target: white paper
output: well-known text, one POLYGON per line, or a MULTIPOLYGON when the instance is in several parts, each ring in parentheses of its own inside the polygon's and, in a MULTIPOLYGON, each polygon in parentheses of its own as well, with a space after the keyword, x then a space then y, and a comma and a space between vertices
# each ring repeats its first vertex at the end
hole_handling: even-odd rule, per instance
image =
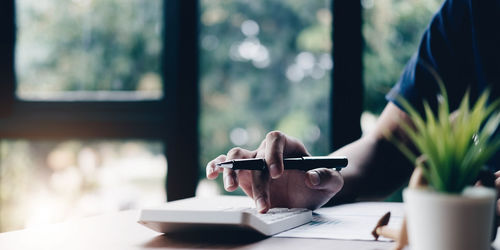
MULTIPOLYGON (((400 229, 404 212, 403 203, 367 202, 360 202, 332 207, 322 208, 315 211, 312 221, 306 224, 290 230, 281 233, 274 236, 275 237, 310 238, 338 239, 347 240, 375 240, 371 233, 380 218, 387 212, 391 212, 389 227, 400 229)), ((390 239, 380 237, 379 240, 384 241, 390 241, 390 239)))

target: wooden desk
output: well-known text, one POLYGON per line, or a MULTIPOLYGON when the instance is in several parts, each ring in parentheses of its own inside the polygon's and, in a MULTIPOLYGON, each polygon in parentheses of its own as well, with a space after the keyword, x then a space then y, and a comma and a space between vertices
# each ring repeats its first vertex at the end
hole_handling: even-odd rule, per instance
MULTIPOLYGON (((370 241, 349 241, 314 239, 280 238, 263 238, 254 236, 241 239, 230 235, 226 237, 215 234, 210 236, 204 235, 188 235, 164 236, 148 229, 137 223, 138 211, 127 211, 77 220, 59 224, 0 234, 0 250, 21 250, 30 249, 64 250, 75 249, 104 250, 155 249, 285 249, 289 250, 298 249, 357 249, 361 250, 366 249, 392 249, 393 243, 370 241)), ((499 249, 500 243, 497 239, 494 245, 499 249)))
POLYGON ((0 250, 7 250, 41 249, 54 250, 85 249, 94 250, 107 249, 105 250, 154 249, 284 249, 363 249, 390 249, 392 245, 386 242, 354 241, 320 240, 316 239, 274 238, 264 238, 253 236, 243 239, 232 236, 225 237, 214 235, 208 237, 201 235, 196 236, 183 234, 174 236, 164 236, 146 228, 136 222, 139 215, 137 210, 116 213, 71 221, 64 223, 18 231, 4 233, 0 234, 0 250))

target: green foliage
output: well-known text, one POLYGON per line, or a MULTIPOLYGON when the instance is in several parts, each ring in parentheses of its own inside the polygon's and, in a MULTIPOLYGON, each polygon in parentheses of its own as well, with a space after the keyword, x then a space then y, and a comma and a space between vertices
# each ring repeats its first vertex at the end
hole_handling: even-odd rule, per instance
MULTIPOLYGON (((200 177, 204 178, 204 167, 207 162, 235 146, 251 149, 255 149, 268 131, 278 129, 286 131, 303 141, 312 154, 320 155, 329 153, 329 122, 330 66, 323 68, 318 67, 321 61, 329 61, 331 50, 331 24, 330 1, 222 1, 202 0, 200 4, 200 41, 201 101, 202 105, 200 130, 201 134, 201 161, 200 177), (255 64, 254 60, 243 59, 234 56, 234 50, 245 41, 254 41, 266 48, 269 53, 269 64, 264 67, 255 64), (301 52, 311 53, 315 59, 314 71, 318 71, 322 74, 313 76, 307 74, 312 70, 306 70, 302 80, 290 81, 286 74, 288 69, 297 62, 297 57, 301 52), (259 33, 252 37, 246 36, 241 29, 241 24, 247 20, 253 20, 259 25, 259 33), (234 145, 229 134, 237 128, 245 130, 248 134, 247 144, 234 145)), ((442 0, 376 0, 371 6, 364 6, 363 17, 363 33, 365 40, 363 59, 365 94, 364 107, 374 113, 380 112, 386 104, 384 95, 397 80, 404 66, 417 47, 422 33, 442 0)))
MULTIPOLYGON (((331 20, 331 0, 309 1, 253 1, 201 0, 200 5, 200 29, 199 34, 200 54, 201 146, 200 177, 204 176, 203 168, 207 161, 235 146, 255 149, 267 131, 278 129, 289 131, 304 142, 311 153, 319 155, 329 153, 329 100, 331 80, 331 20), (269 61, 235 57, 234 50, 245 41, 260 45, 267 50, 269 61), (290 81, 286 72, 297 64, 298 55, 304 52, 314 56, 314 68, 300 69, 303 74, 300 80, 290 81), (234 145, 230 139, 230 131, 240 127, 248 133, 247 144, 234 145), (260 29, 257 34, 248 36, 242 32, 241 25, 246 20, 254 20, 260 29)), ((17 93, 21 98, 44 92, 99 91, 155 91, 161 94, 160 58, 163 39, 173 39, 172 34, 163 34, 162 0, 97 0, 54 1, 17 0, 16 4, 17 32, 16 53, 17 93)), ((365 108, 373 112, 380 111, 386 103, 383 94, 393 85, 409 57, 415 50, 421 34, 441 0, 376 0, 371 7, 364 6, 363 34, 366 44, 364 51, 365 108)))
POLYGON ((26 0, 16 0, 17 35, 16 50, 17 94, 23 97, 46 93, 54 93, 65 91, 153 91, 161 93, 160 65, 162 30, 162 0, 82 0, 74 1, 54 0, 48 1, 26 0))
MULTIPOLYGON (((500 99, 488 104, 489 91, 485 91, 471 107, 469 92, 465 94, 458 109, 454 112, 450 113, 447 94, 443 84, 439 82, 442 94, 438 100, 437 114, 433 113, 428 102, 424 101, 425 117, 418 112, 405 100, 401 97, 400 101, 409 114, 414 127, 404 123, 401 126, 425 160, 423 164, 424 176, 432 187, 439 192, 454 193, 460 193, 466 186, 473 185, 480 170, 500 147, 500 138, 492 138, 500 123, 500 112, 496 110, 499 106, 500 99)), ((407 146, 399 141, 392 139, 400 150, 414 163, 417 157, 407 146)))
POLYGON ((200 126, 201 142, 200 179, 205 177, 205 163, 236 146, 251 149, 257 148, 267 132, 278 129, 291 134, 304 142, 312 154, 320 155, 328 153, 329 129, 329 108, 331 58, 331 22, 330 1, 281 1, 277 0, 265 1, 222 1, 202 0, 200 4, 200 73, 201 115, 200 126), (259 30, 254 34, 244 33, 242 28, 245 22, 254 23, 259 30), (313 58, 311 68, 305 68, 300 63, 301 55, 306 58, 313 58), (252 56, 252 47, 264 51, 261 56, 256 57, 252 56), (291 70, 301 76, 293 80, 286 74, 291 70), (241 141, 233 140, 240 135, 241 141))
POLYGON ((365 43, 363 54, 363 79, 365 88, 364 95, 364 109, 374 113, 380 113, 386 104, 385 95, 398 80, 403 69, 407 62, 418 47, 420 40, 425 29, 430 22, 432 16, 438 9, 443 0, 375 0, 372 5, 364 5, 363 16, 363 25, 362 29, 365 43))

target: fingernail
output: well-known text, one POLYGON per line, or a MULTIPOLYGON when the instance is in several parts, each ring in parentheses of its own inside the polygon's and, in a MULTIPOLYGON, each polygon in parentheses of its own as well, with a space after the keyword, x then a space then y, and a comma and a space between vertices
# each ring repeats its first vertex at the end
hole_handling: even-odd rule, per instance
POLYGON ((319 184, 320 184, 320 178, 318 173, 316 172, 309 172, 309 177, 311 184, 315 185, 315 186, 319 184))
POLYGON ((226 175, 225 181, 225 185, 226 189, 233 186, 234 185, 234 181, 232 177, 228 175, 227 177, 226 175))
POLYGON ((209 167, 207 170, 207 176, 212 174, 213 172, 213 168, 209 167))
POLYGON ((276 164, 271 164, 269 167, 269 172, 272 178, 276 178, 279 177, 279 172, 278 168, 276 164))
POLYGON ((262 198, 260 198, 256 200, 256 206, 258 211, 260 212, 265 210, 266 208, 266 203, 264 199, 262 198))

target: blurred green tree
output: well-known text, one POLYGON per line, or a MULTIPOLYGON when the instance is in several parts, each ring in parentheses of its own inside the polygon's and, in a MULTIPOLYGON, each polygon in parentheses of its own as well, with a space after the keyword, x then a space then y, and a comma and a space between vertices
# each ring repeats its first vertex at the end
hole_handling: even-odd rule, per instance
POLYGON ((364 18, 363 33, 365 41, 365 45, 363 57, 364 71, 363 79, 365 84, 364 103, 365 110, 376 114, 380 113, 386 104, 385 95, 398 80, 401 73, 406 63, 416 50, 425 29, 430 22, 432 15, 437 11, 442 0, 409 0, 405 1, 397 0, 362 0, 364 9, 363 18, 364 18))
MULTIPOLYGON (((311 153, 317 155, 328 154, 330 74, 334 64, 331 59, 331 47, 332 19, 329 0, 309 1, 294 1, 200 0, 200 19, 201 121, 201 169, 211 159, 235 146, 255 149, 268 131, 279 129, 303 140, 311 153)), ((18 35, 16 61, 18 96, 61 91, 108 91, 123 90, 128 91, 147 90, 161 92, 160 64, 162 19, 162 2, 158 0, 95 0, 51 1, 17 0, 18 35)), ((362 0, 364 21, 363 32, 365 39, 364 59, 365 109, 377 114, 385 105, 384 95, 396 81, 407 60, 415 50, 421 35, 433 12, 438 8, 440 0, 362 0)), ((164 39, 172 38, 167 33, 164 39)), ((200 177, 205 176, 202 169, 200 177)))
POLYGON ((161 93, 162 88, 159 70, 161 54, 162 6, 161 0, 126 0, 122 1, 112 0, 78 0, 70 1, 54 0, 50 1, 16 0, 18 33, 16 49, 17 95, 21 97, 39 96, 43 98, 44 94, 71 91, 154 91, 161 93))
POLYGON ((201 0, 201 27, 200 34, 201 56, 201 93, 202 99, 201 128, 202 170, 199 177, 204 177, 204 165, 211 159, 235 146, 255 149, 268 131, 279 129, 303 140, 312 154, 320 155, 328 152, 328 138, 330 71, 333 66, 330 53, 332 45, 331 38, 331 22, 330 1, 242 1, 221 1, 201 0))

